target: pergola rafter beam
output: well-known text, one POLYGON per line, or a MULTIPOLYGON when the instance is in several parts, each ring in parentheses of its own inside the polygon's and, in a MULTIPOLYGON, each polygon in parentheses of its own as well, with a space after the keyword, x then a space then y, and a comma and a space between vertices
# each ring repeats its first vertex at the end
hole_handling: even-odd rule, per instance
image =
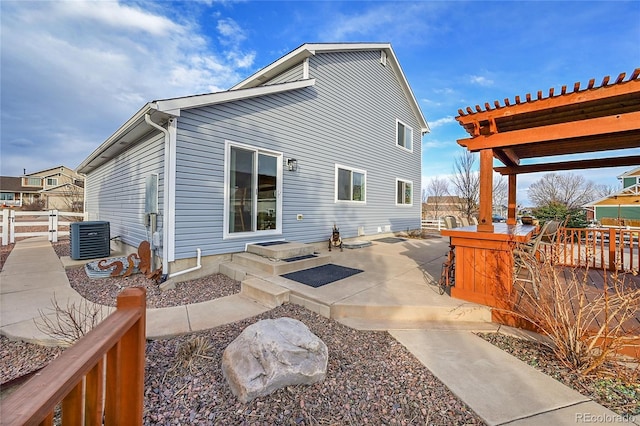
POLYGON ((482 135, 472 138, 459 139, 457 142, 471 151, 479 151, 483 149, 493 149, 508 146, 514 146, 572 139, 581 138, 632 131, 638 129, 640 121, 640 111, 629 113, 550 125, 487 135, 482 135))
POLYGON ((625 157, 618 157, 595 159, 579 160, 550 163, 499 167, 495 167, 494 170, 502 175, 514 175, 526 173, 546 172, 587 169, 608 167, 629 166, 640 166, 640 156, 627 156, 625 157))

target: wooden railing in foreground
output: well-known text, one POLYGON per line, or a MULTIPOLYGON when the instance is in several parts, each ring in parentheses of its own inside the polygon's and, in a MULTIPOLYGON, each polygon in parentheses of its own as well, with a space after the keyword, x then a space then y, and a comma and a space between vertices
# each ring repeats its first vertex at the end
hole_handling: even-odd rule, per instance
POLYGON ((142 425, 143 410, 145 351, 146 291, 142 288, 126 288, 118 297, 116 311, 47 366, 38 374, 2 401, 0 407, 0 425, 20 425, 29 424, 52 425, 55 407, 61 402, 63 425, 142 425))
POLYGON ((556 264, 573 267, 587 267, 597 269, 615 270, 621 272, 640 271, 640 229, 608 228, 560 228, 555 238, 555 243, 540 245, 546 256, 551 256, 556 264))

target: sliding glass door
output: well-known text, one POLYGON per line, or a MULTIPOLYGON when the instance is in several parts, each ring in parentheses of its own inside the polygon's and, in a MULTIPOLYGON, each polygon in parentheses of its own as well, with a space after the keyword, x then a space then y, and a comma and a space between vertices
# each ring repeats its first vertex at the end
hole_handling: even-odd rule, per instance
POLYGON ((226 215, 225 236, 232 236, 250 233, 281 233, 281 204, 282 154, 265 151, 245 145, 227 143, 226 152, 227 165, 225 178, 226 182, 227 196, 225 204, 226 215))

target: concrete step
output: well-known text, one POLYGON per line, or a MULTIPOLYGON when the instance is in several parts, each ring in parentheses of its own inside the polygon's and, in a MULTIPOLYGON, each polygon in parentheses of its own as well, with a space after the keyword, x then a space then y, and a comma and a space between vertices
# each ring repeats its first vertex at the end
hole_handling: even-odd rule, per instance
POLYGON ((230 278, 241 282, 248 278, 255 277, 262 278, 270 276, 270 273, 248 266, 242 265, 238 263, 227 262, 225 263, 221 263, 219 268, 219 272, 229 277, 230 278))
POLYGON ((406 322, 418 322, 422 321, 433 322, 472 322, 491 323, 491 310, 487 307, 476 305, 452 307, 440 306, 410 305, 383 305, 379 304, 373 305, 358 305, 337 303, 331 306, 331 318, 338 320, 347 318, 357 320, 396 321, 399 319, 406 322))
POLYGON ((283 242, 283 244, 277 244, 265 246, 254 244, 249 244, 247 247, 247 252, 255 254, 267 258, 280 260, 300 256, 309 255, 314 253, 315 247, 312 245, 302 243, 290 242, 283 242))
POLYGON ((289 302, 290 291, 287 289, 265 280, 261 278, 249 278, 242 281, 240 295, 244 297, 255 301, 269 308, 274 308, 283 304, 284 303, 289 302))
POLYGON ((351 328, 359 330, 379 331, 398 330, 463 330, 475 332, 495 332, 502 327, 499 324, 486 322, 448 321, 414 321, 399 319, 374 319, 352 318, 341 318, 335 320, 351 328))
MULTIPOLYGON (((311 258, 293 261, 288 262, 274 258, 268 258, 252 253, 247 252, 243 253, 233 254, 232 262, 239 265, 263 271, 271 275, 279 275, 323 265, 329 263, 331 259, 330 254, 318 254, 311 258)), ((310 255, 308 253, 300 256, 310 255)))

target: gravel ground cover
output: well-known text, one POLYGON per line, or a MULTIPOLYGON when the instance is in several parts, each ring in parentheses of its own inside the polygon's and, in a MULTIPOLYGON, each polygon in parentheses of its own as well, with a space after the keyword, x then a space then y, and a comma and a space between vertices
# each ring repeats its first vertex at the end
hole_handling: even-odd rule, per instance
MULTIPOLYGON (((147 308, 173 307, 191 303, 198 303, 238 293, 240 292, 240 283, 222 274, 215 274, 193 280, 177 283, 175 289, 162 291, 157 283, 153 280, 148 279, 142 274, 134 274, 125 278, 120 277, 91 279, 87 275, 83 267, 66 270, 71 286, 86 299, 103 305, 116 306, 117 295, 126 287, 145 287, 147 294, 147 308)), ((64 239, 52 245, 59 257, 69 256, 69 239, 64 239)))
POLYGON ((549 348, 539 343, 497 333, 478 333, 478 335, 498 347, 508 352, 519 359, 590 398, 620 415, 627 416, 636 416, 636 421, 640 421, 640 384, 638 380, 640 371, 626 368, 618 365, 609 365, 607 369, 609 373, 594 374, 585 376, 571 371, 558 361, 549 348))
POLYGON ((409 352, 386 332, 367 332, 354 330, 295 305, 286 304, 257 317, 201 332, 170 339, 148 342, 145 383, 145 424, 168 424, 293 425, 352 425, 371 424, 424 425, 483 424, 480 419, 409 352), (244 328, 260 319, 290 317, 303 322, 326 343, 329 350, 327 377, 323 382, 307 386, 291 386, 247 403, 241 403, 233 396, 221 373, 221 360, 224 349, 244 328), (186 357, 179 355, 181 346, 196 336, 204 338, 211 346, 204 357, 194 357, 189 365, 186 357))

